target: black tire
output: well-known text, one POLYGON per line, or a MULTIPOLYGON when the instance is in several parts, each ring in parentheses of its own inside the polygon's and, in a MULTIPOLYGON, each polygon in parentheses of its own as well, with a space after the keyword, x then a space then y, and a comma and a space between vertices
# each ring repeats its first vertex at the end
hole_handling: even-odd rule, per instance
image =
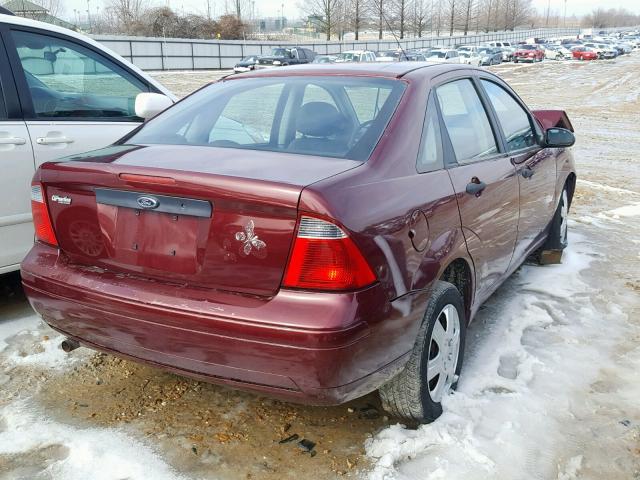
POLYGON ((516 57, 514 60, 514 63, 518 64, 516 63, 518 63, 518 59, 516 57))
POLYGON ((560 195, 559 201, 550 226, 549 234, 543 248, 549 250, 564 250, 568 245, 568 229, 567 227, 568 215, 570 204, 570 199, 567 185, 565 185, 560 195))
POLYGON ((466 328, 466 320, 463 299, 460 293, 453 284, 442 281, 436 281, 433 286, 430 299, 412 351, 409 360, 401 372, 380 388, 379 392, 384 409, 395 417, 413 422, 430 423, 442 414, 441 399, 432 399, 431 390, 437 390, 440 380, 439 375, 428 381, 428 363, 442 354, 450 369, 455 365, 455 376, 443 378, 444 383, 440 390, 446 396, 449 388, 455 389, 457 378, 462 368, 466 328), (436 339, 432 337, 436 321, 445 330, 455 325, 455 319, 446 327, 447 318, 445 314, 445 307, 449 310, 451 305, 458 314, 458 353, 453 366, 451 350, 447 356, 444 349, 440 351, 436 350, 438 345, 436 339))

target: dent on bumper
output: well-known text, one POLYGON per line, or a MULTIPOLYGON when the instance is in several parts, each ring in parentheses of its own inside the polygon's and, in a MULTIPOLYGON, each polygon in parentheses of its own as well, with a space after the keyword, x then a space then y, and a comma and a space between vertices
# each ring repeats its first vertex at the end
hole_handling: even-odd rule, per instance
POLYGON ((89 347, 113 353, 206 381, 259 391, 289 400, 320 404, 342 403, 376 389, 403 366, 419 325, 420 314, 413 315, 406 305, 396 308, 382 297, 375 286, 360 292, 344 294, 324 294, 283 290, 268 300, 216 292, 206 299, 183 287, 155 284, 112 273, 68 265, 58 258, 57 250, 38 244, 27 257, 22 268, 25 291, 34 309, 55 329, 89 347))

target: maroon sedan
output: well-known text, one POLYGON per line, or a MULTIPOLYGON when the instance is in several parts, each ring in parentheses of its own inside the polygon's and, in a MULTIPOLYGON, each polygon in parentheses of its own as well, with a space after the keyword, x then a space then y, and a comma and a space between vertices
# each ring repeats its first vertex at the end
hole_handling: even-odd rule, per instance
POLYGON ((22 265, 23 285, 33 307, 52 327, 67 336, 68 350, 80 344, 204 380, 257 391, 279 398, 315 404, 338 404, 379 389, 386 409, 400 417, 429 421, 440 415, 442 398, 454 387, 461 369, 466 327, 484 300, 534 251, 559 252, 567 245, 567 213, 577 178, 569 148, 575 140, 567 117, 560 111, 531 112, 498 76, 472 67, 399 62, 381 65, 306 66, 266 70, 228 78, 197 91, 109 148, 42 165, 33 179, 32 202, 38 240, 22 265))
POLYGON ((540 62, 544 60, 545 56, 545 52, 538 45, 530 44, 524 44, 519 46, 517 50, 515 51, 513 59, 514 63, 523 62, 540 62))

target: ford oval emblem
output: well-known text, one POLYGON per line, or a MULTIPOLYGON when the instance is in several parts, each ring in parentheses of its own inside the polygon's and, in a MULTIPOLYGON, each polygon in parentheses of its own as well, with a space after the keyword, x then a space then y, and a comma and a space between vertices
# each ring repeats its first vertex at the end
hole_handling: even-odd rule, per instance
POLYGON ((141 196, 137 198, 137 203, 141 208, 146 209, 154 209, 158 207, 159 206, 159 202, 156 198, 149 196, 141 196))

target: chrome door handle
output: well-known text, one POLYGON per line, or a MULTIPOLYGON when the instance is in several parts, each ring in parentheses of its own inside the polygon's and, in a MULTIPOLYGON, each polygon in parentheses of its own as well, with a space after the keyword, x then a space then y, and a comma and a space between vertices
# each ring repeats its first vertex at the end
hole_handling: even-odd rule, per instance
POLYGON ((67 137, 38 137, 35 142, 40 145, 66 144, 75 142, 74 140, 67 137))
POLYGON ((26 139, 17 137, 8 137, 4 138, 0 137, 0 144, 3 145, 23 145, 26 143, 26 139))

